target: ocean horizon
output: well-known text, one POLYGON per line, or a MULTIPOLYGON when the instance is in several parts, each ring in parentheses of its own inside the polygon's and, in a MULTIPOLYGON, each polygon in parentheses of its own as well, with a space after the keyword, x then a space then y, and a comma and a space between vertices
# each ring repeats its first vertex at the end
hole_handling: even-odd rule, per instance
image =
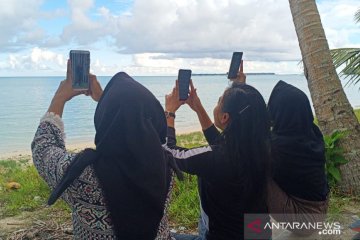
MULTIPOLYGON (((46 112, 53 96, 59 84, 64 78, 64 76, 43 76, 19 77, 12 76, 8 77, 0 77, 1 90, 0 95, 1 102, 0 107, 0 155, 6 154, 29 153, 31 143, 40 119, 46 112)), ((65 127, 66 139, 66 143, 70 145, 85 143, 92 143, 94 138, 95 132, 93 120, 96 104, 90 97, 82 96, 77 96, 67 103, 64 110, 63 118, 65 127)), ((212 118, 213 109, 222 93, 230 83, 225 74, 205 74, 197 73, 192 78, 200 98, 204 106, 208 113, 212 118)), ((265 74, 258 73, 247 75, 247 83, 258 89, 267 103, 271 92, 276 83, 280 80, 285 81, 297 87, 305 92, 311 101, 306 79, 303 74, 265 74)), ((168 76, 133 76, 133 78, 149 89, 164 107, 164 98, 173 88, 177 76, 166 75, 168 76)), ((177 133, 185 133, 202 130, 195 114, 186 104, 178 110, 176 120, 176 127, 177 133)), ((360 108, 360 94, 358 86, 351 85, 343 88, 351 104, 354 108, 360 108)), ((104 88, 112 76, 97 76, 103 88, 104 88)), ((347 81, 342 81, 344 85, 347 81)))

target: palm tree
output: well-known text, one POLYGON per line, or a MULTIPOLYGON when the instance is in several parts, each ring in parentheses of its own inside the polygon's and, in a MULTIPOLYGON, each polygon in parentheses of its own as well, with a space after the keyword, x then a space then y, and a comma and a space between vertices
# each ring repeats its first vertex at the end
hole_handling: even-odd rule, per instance
MULTIPOLYGON (((340 49, 335 49, 331 50, 331 52, 333 59, 335 67, 338 68, 341 66, 345 65, 345 67, 340 71, 340 75, 346 77, 344 78, 348 78, 348 80, 347 84, 352 84, 350 83, 356 84, 360 82, 360 48, 338 48, 340 49)), ((354 18, 355 22, 359 23, 360 21, 360 8, 356 13, 354 18)))
POLYGON ((324 134, 328 135, 337 130, 346 130, 350 133, 340 141, 340 146, 343 147, 345 156, 349 162, 341 167, 342 180, 340 183, 340 189, 345 193, 351 193, 360 195, 360 125, 348 100, 345 94, 333 63, 329 48, 315 0, 289 0, 290 7, 302 55, 304 70, 317 118, 321 129, 324 134))

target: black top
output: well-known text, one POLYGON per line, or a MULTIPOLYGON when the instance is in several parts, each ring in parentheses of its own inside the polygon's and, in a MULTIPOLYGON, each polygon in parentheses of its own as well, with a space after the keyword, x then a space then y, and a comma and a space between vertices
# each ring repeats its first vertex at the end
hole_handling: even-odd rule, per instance
POLYGON ((313 123, 314 119, 310 103, 306 95, 302 91, 295 87, 280 80, 272 91, 268 105, 269 114, 273 123, 272 135, 271 139, 273 164, 273 178, 280 188, 288 194, 310 201, 325 201, 329 191, 325 171, 325 150, 323 136, 318 127, 313 123))
MULTIPOLYGON (((182 148, 176 146, 175 129, 169 127, 168 130, 167 148, 175 158, 178 166, 184 172, 198 176, 200 198, 203 209, 209 218, 209 231, 207 236, 207 240, 215 239, 220 240, 230 240, 244 239, 244 213, 267 213, 267 207, 265 203, 258 206, 256 210, 252 210, 246 209, 246 203, 243 201, 246 194, 243 190, 243 186, 239 179, 236 169, 226 156, 220 145, 215 143, 219 140, 219 133, 214 125, 204 131, 205 136, 209 143, 214 145, 190 149, 182 148)), ((268 214, 266 214, 262 224, 269 220, 268 214)), ((266 234, 268 237, 271 236, 271 232, 266 234)))

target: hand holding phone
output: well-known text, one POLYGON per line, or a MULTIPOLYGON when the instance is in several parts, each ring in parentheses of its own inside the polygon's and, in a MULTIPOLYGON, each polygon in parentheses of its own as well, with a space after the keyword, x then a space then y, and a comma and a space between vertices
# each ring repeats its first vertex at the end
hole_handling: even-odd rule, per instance
POLYGON ((98 80, 97 79, 96 75, 94 75, 90 73, 89 75, 90 87, 86 94, 87 96, 91 96, 94 101, 98 102, 100 99, 103 93, 103 90, 98 80))
POLYGON ((244 83, 245 85, 246 81, 246 76, 243 71, 243 59, 241 62, 240 69, 238 73, 236 78, 232 79, 230 79, 231 81, 239 83, 244 83))
POLYGON ((184 101, 180 101, 179 98, 179 82, 177 79, 175 82, 175 85, 170 94, 165 95, 165 110, 168 112, 174 113, 178 110, 180 106, 184 104, 184 101))
POLYGON ((199 112, 199 110, 203 109, 202 103, 201 103, 200 99, 197 94, 197 91, 194 86, 192 81, 190 81, 190 91, 188 99, 184 102, 189 105, 190 108, 196 112, 199 112))
POLYGON ((178 75, 179 93, 179 100, 184 101, 188 99, 189 93, 189 88, 191 76, 191 70, 180 69, 178 75))
POLYGON ((238 73, 239 69, 240 66, 242 62, 242 58, 243 52, 234 52, 232 58, 228 74, 228 79, 233 79, 237 78, 238 73))
POLYGON ((71 50, 69 54, 71 64, 72 78, 72 86, 74 90, 78 90, 80 91, 84 90, 88 90, 90 85, 89 82, 90 57, 90 53, 89 51, 79 50, 71 50))

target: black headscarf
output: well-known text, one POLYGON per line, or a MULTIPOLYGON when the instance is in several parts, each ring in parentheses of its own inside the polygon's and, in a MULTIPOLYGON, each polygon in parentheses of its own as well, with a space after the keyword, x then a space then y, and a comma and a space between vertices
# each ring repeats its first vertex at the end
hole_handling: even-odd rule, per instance
POLYGON ((165 202, 171 179, 171 171, 169 166, 173 167, 178 173, 178 169, 174 163, 173 158, 166 153, 162 146, 166 141, 167 124, 162 106, 152 93, 125 73, 121 72, 113 77, 106 87, 96 109, 94 120, 96 132, 95 140, 96 150, 87 149, 78 155, 70 165, 61 181, 51 194, 48 203, 53 204, 56 200, 66 189, 82 172, 86 166, 92 164, 104 193, 116 235, 118 239, 151 240, 156 237, 159 224, 163 215, 165 202))
POLYGON ((293 86, 282 81, 278 81, 271 94, 268 105, 268 109, 273 126, 272 131, 272 139, 273 177, 279 186, 287 193, 306 200, 315 201, 321 201, 325 200, 328 192, 328 187, 325 172, 325 152, 323 136, 318 127, 313 123, 314 119, 310 103, 305 93, 293 86))

